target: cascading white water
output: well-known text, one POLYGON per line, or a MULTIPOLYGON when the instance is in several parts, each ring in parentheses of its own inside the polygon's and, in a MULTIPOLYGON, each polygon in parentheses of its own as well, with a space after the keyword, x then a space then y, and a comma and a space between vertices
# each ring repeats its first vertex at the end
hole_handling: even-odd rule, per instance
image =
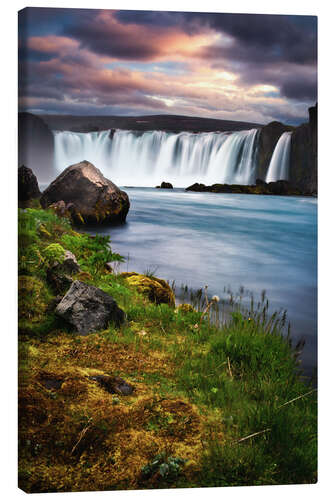
POLYGON ((278 180, 288 180, 289 176, 290 153, 291 145, 291 136, 292 132, 284 132, 280 137, 275 147, 269 166, 266 177, 266 182, 274 182, 278 180))
POLYGON ((84 133, 64 132, 55 131, 55 164, 57 171, 61 171, 68 166, 83 160, 88 160, 101 170, 103 174, 119 185, 144 186, 155 186, 165 180, 178 187, 185 187, 195 182, 201 182, 206 184, 221 183, 249 184, 254 183, 256 170, 256 145, 257 129, 244 131, 218 133, 214 132, 196 134, 187 132, 175 133, 170 133, 159 131, 140 132, 121 130, 116 130, 111 140, 110 130, 99 132, 84 133))

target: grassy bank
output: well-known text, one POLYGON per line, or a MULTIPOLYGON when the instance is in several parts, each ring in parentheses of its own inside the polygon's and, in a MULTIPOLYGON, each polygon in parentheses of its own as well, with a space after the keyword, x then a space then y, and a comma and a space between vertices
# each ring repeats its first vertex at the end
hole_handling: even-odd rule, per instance
POLYGON ((316 482, 317 459, 316 442, 317 417, 316 394, 297 376, 297 362, 290 344, 281 334, 283 318, 268 318, 264 307, 244 315, 236 306, 228 322, 221 327, 201 311, 185 308, 175 309, 165 304, 157 305, 151 302, 123 277, 105 270, 105 262, 118 262, 122 258, 110 250, 108 239, 76 233, 67 221, 59 218, 50 211, 27 209, 19 214, 19 486, 26 491, 37 492, 182 487, 310 483, 316 482), (126 321, 119 329, 111 324, 106 330, 80 337, 54 314, 56 295, 47 282, 47 269, 63 248, 75 254, 81 269, 75 278, 98 287, 112 296, 126 313, 126 321), (98 374, 120 376, 136 388, 131 396, 112 395, 90 378, 98 374))

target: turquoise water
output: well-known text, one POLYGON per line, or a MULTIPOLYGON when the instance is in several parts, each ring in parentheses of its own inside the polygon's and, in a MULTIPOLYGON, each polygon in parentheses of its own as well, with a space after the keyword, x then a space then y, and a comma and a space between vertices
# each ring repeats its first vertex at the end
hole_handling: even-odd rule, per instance
POLYGON ((121 270, 133 270, 144 273, 147 269, 153 270, 157 276, 171 281, 175 280, 177 285, 186 284, 195 290, 207 285, 210 295, 216 294, 222 297, 224 288, 229 287, 236 292, 241 285, 254 293, 257 299, 265 289, 270 303, 270 310, 286 309, 291 325, 291 335, 295 341, 304 338, 306 343, 302 356, 302 366, 308 374, 317 366, 317 298, 317 200, 313 198, 201 193, 192 193, 179 189, 169 191, 146 188, 124 188, 130 197, 131 207, 125 225, 113 228, 102 228, 97 232, 111 235, 112 249, 129 258, 129 262, 123 264, 121 270))

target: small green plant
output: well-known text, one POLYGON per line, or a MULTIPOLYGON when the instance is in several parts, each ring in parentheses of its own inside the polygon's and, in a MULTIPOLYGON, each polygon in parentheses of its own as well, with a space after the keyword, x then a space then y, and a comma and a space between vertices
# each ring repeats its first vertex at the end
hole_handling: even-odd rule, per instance
POLYGON ((148 277, 149 278, 154 278, 156 273, 158 269, 158 266, 153 267, 155 268, 151 268, 149 267, 145 270, 144 275, 148 277))
POLYGON ((183 459, 178 457, 167 456, 166 452, 162 452, 154 457, 152 461, 141 469, 142 478, 146 480, 151 478, 156 475, 160 476, 160 478, 166 480, 170 481, 174 481, 179 475, 182 469, 182 466, 187 462, 183 459))

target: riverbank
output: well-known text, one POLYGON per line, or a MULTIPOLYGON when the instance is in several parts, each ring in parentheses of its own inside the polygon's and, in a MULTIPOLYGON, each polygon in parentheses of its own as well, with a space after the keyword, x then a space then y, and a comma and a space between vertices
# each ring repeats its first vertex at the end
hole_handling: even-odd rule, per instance
POLYGON ((297 362, 289 343, 281 335, 282 318, 266 318, 263 308, 253 311, 252 317, 244 316, 236 308, 229 323, 222 328, 201 311, 153 303, 124 277, 105 268, 106 261, 120 262, 120 256, 110 253, 107 238, 89 236, 75 232, 66 220, 58 218, 50 211, 28 209, 19 213, 19 483, 23 491, 36 492, 245 485, 311 483, 316 481, 316 394, 296 376, 297 362), (126 321, 119 328, 110 323, 107 328, 85 336, 76 334, 66 322, 55 315, 55 304, 59 298, 47 279, 47 270, 50 263, 50 246, 55 244, 74 253, 81 270, 72 278, 99 288, 111 295, 126 314, 126 321), (98 376, 120 376, 135 389, 131 395, 111 394, 95 381, 98 376))

